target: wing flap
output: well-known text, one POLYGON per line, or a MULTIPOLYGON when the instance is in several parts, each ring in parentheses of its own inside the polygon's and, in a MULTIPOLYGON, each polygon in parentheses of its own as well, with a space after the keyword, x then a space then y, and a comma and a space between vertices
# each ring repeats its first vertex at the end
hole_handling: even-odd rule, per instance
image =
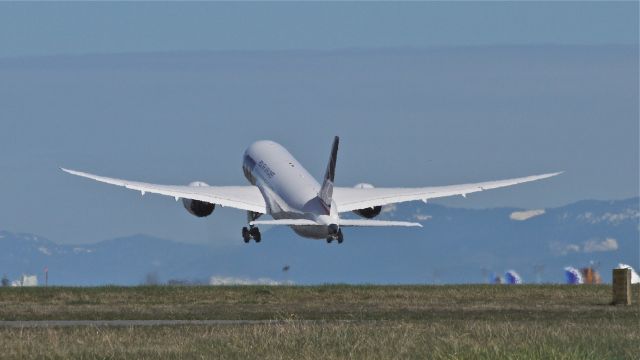
POLYGON ((123 187, 141 192, 143 195, 148 192, 173 197, 177 199, 181 198, 197 200, 264 214, 267 213, 266 204, 260 190, 255 186, 205 186, 199 187, 175 185, 163 185, 132 181, 95 175, 83 172, 61 168, 65 172, 74 175, 91 179, 100 182, 123 187))

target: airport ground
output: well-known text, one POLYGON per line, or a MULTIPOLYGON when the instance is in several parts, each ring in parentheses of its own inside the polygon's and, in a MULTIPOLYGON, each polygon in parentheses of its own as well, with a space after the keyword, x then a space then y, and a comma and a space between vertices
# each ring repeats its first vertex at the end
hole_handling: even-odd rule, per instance
POLYGON ((249 358, 329 358, 440 358, 445 359, 470 358, 637 359, 640 352, 640 287, 634 286, 634 306, 611 306, 611 286, 605 285, 580 286, 542 285, 502 286, 480 285, 440 286, 359 286, 328 285, 307 287, 287 286, 231 286, 227 287, 197 286, 106 287, 84 288, 0 288, 0 358, 249 358), (152 322, 124 322, 56 325, 31 322, 35 320, 251 320, 246 322, 156 324, 152 322))

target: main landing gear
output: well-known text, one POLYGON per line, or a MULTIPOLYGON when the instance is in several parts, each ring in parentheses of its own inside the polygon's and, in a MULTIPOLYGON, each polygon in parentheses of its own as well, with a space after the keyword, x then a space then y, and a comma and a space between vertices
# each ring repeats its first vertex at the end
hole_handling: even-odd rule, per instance
POLYGON ((252 239, 254 239, 257 244, 261 241, 261 235, 259 229, 256 227, 252 227, 248 228, 243 226, 242 231, 242 236, 245 243, 247 243, 252 239))
POLYGON ((338 228, 334 225, 330 225, 329 228, 329 234, 326 239, 327 243, 331 243, 333 240, 337 240, 337 241, 340 245, 343 241, 343 237, 342 230, 338 228))
MULTIPOLYGON (((245 243, 248 243, 253 238, 257 244, 261 241, 261 235, 258 227, 250 225, 249 228, 245 227, 242 228, 242 236, 245 243)), ((248 211, 247 214, 247 222, 250 223, 255 220, 261 216, 261 214, 256 212, 248 211)))

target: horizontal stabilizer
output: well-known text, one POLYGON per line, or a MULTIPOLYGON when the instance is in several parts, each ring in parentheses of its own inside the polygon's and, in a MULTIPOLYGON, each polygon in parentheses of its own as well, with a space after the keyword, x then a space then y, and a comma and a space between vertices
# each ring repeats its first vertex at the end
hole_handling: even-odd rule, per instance
MULTIPOLYGON (((368 227, 388 227, 392 226, 401 227, 423 227, 420 223, 411 222, 395 221, 372 220, 364 219, 340 219, 339 222, 340 226, 351 227, 351 226, 368 227)), ((314 221, 306 219, 282 219, 278 220, 258 220, 248 223, 253 226, 256 225, 274 225, 297 226, 319 226, 320 224, 314 221)))
POLYGON ((413 222, 393 221, 376 220, 362 219, 340 219, 340 226, 346 226, 375 227, 387 227, 391 226, 408 227, 423 227, 420 223, 413 222))
POLYGON ((305 219, 281 219, 277 220, 258 220, 248 223, 253 226, 254 225, 286 225, 291 226, 289 225, 304 226, 314 226, 321 225, 311 220, 305 219))

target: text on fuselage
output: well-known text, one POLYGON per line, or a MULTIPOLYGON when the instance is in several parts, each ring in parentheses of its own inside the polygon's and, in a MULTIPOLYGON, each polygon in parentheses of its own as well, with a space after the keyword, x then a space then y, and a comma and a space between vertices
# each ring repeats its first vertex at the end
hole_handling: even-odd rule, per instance
POLYGON ((263 171, 266 177, 271 178, 275 176, 275 172, 272 171, 268 165, 261 160, 258 164, 258 168, 259 166, 263 171))

